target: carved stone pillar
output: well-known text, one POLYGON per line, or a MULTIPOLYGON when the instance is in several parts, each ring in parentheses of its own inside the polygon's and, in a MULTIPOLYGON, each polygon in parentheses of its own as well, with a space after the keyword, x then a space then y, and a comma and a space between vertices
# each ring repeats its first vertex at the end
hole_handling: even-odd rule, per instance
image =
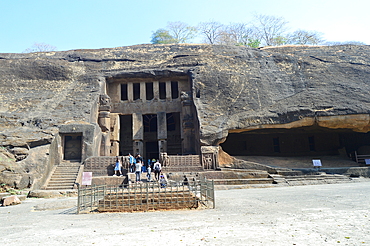
POLYGON ((154 99, 157 100, 159 99, 159 81, 154 81, 153 84, 153 91, 154 99))
POLYGON ((140 82, 140 99, 143 101, 141 102, 146 102, 146 89, 145 82, 140 82))
POLYGON ((166 81, 166 100, 170 100, 172 99, 171 86, 171 81, 166 81))
POLYGON ((167 152, 167 140, 159 139, 158 141, 159 153, 163 152, 167 152))
POLYGON ((167 123, 166 112, 158 112, 157 115, 157 127, 158 125, 157 134, 158 139, 167 139, 167 123))
POLYGON ((118 156, 119 154, 119 150, 120 132, 120 118, 118 114, 112 114, 111 112, 110 117, 111 121, 110 119, 111 128, 110 126, 111 132, 110 136, 111 146, 110 155, 113 156, 118 156))
POLYGON ((141 113, 133 113, 132 116, 133 136, 132 138, 134 142, 133 148, 133 152, 136 156, 137 153, 141 153, 139 154, 143 155, 143 138, 144 134, 143 123, 143 118, 141 113))
POLYGON ((131 102, 133 101, 133 83, 127 83, 127 87, 128 101, 131 102))
POLYGON ((143 155, 143 141, 141 140, 133 140, 134 142, 133 147, 133 151, 134 155, 138 154, 143 155))
POLYGON ((110 98, 109 96, 104 94, 105 95, 100 95, 99 100, 99 108, 98 123, 101 129, 102 133, 102 137, 100 149, 100 155, 103 156, 109 156, 110 154, 110 148, 111 144, 110 139, 110 126, 111 128, 110 117, 111 103, 110 98))
POLYGON ((158 112, 157 115, 157 136, 158 142, 159 152, 167 152, 167 121, 166 112, 158 112))
POLYGON ((182 129, 183 149, 183 153, 186 154, 191 154, 195 152, 194 143, 195 143, 194 122, 194 118, 192 110, 192 99, 191 92, 186 92, 182 91, 181 93, 182 113, 182 129))

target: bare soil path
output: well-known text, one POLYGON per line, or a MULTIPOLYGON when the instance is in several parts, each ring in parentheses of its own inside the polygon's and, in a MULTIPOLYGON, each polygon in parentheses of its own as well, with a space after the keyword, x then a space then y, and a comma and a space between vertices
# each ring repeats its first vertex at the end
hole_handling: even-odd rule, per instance
POLYGON ((0 207, 0 236, 2 245, 187 245, 370 245, 370 182, 336 184, 250 189, 216 190, 216 209, 129 213, 75 214, 76 198, 50 199, 28 199, 18 206, 0 207))

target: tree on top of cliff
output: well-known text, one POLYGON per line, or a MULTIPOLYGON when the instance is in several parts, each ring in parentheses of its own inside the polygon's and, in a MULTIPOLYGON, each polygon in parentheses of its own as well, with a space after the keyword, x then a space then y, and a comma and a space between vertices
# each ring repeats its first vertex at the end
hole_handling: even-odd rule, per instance
POLYGON ((195 37, 197 30, 196 28, 188 25, 188 24, 181 22, 168 22, 166 29, 158 29, 157 31, 152 34, 152 37, 151 42, 154 44, 160 44, 181 43, 185 43, 195 37))
POLYGON ((266 15, 256 15, 255 20, 253 25, 261 40, 263 45, 272 46, 285 44, 283 41, 285 37, 284 33, 286 32, 288 22, 284 20, 284 18, 283 17, 279 17, 266 15))
POLYGON ((156 44, 165 44, 178 43, 176 39, 172 36, 170 35, 168 30, 163 29, 159 29, 153 33, 152 36, 151 43, 156 44))
POLYGON ((303 45, 317 45, 323 42, 323 40, 321 37, 322 34, 316 31, 296 30, 298 31, 296 31, 289 35, 288 39, 290 44, 303 45))
POLYGON ((49 44, 43 43, 37 43, 35 42, 32 46, 23 51, 23 53, 26 53, 41 52, 56 51, 57 49, 58 48, 49 44))

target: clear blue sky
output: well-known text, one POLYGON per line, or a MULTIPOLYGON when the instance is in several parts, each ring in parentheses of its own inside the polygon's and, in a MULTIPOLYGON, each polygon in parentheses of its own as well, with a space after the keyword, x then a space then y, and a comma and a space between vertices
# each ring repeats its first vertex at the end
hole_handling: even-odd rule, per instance
POLYGON ((35 42, 49 44, 57 47, 57 50, 85 49, 106 48, 146 43, 150 43, 152 32, 160 28, 164 28, 168 21, 181 21, 193 25, 203 22, 212 20, 227 24, 234 22, 250 22, 254 14, 272 15, 282 17, 287 21, 291 31, 298 29, 311 30, 322 32, 326 41, 359 41, 370 45, 370 1, 366 0, 237 0, 106 0, 0 0, 0 24, 1 28, 0 53, 19 53, 32 46, 35 42))

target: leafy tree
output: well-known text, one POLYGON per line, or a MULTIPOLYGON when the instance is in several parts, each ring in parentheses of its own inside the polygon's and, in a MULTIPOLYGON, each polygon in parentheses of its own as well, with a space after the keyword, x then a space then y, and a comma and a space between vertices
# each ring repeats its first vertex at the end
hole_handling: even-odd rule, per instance
POLYGON ((303 45, 317 45, 323 42, 323 40, 321 37, 321 33, 314 31, 298 30, 289 35, 289 42, 290 44, 303 45))
POLYGON ((32 46, 23 51, 23 53, 30 53, 37 52, 41 52, 56 51, 57 48, 54 46, 44 43, 34 43, 32 46))
POLYGON ((211 44, 215 44, 218 42, 223 30, 221 29, 225 26, 224 25, 218 22, 212 21, 208 22, 202 22, 198 25, 198 29, 201 35, 202 36, 203 36, 205 42, 211 44))
POLYGON ((260 47, 261 43, 262 42, 258 39, 248 39, 248 41, 246 45, 253 48, 257 48, 260 47))
POLYGON ((272 45, 279 45, 284 44, 282 36, 283 38, 284 36, 284 32, 286 31, 288 22, 286 21, 285 21, 283 17, 279 17, 266 15, 256 15, 254 18, 254 27, 257 34, 259 35, 263 45, 271 46, 272 45))
POLYGON ((275 46, 279 46, 288 44, 288 38, 285 36, 278 36, 274 38, 271 41, 271 45, 275 46))
POLYGON ((178 43, 178 39, 177 41, 172 35, 171 36, 168 30, 162 29, 158 29, 157 31, 152 34, 152 36, 151 43, 156 44, 165 44, 178 43))

